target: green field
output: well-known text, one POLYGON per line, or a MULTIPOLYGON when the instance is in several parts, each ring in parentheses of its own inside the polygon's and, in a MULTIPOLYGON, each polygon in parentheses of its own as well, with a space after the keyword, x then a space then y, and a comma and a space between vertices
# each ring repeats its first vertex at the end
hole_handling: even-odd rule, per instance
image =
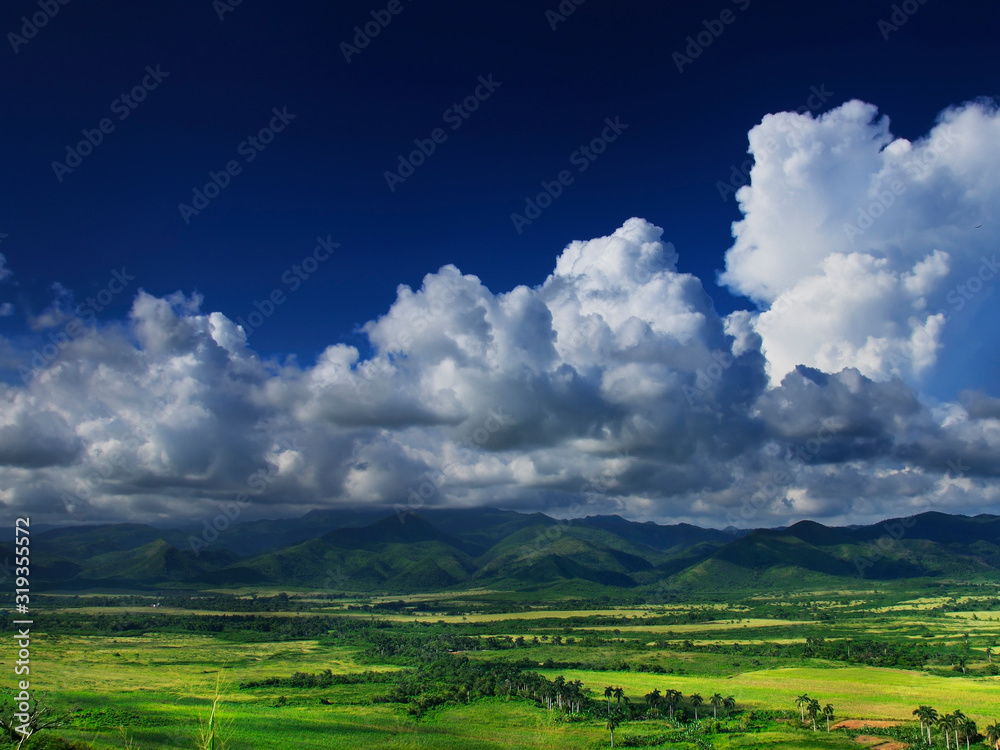
MULTIPOLYGON (((589 609, 576 600, 552 601, 551 607, 511 613, 503 595, 417 596, 384 612, 385 599, 354 599, 373 608, 368 613, 308 604, 309 592, 292 593, 284 608, 238 615, 207 608, 193 595, 189 605, 155 609, 133 597, 125 607, 99 606, 86 597, 49 596, 38 616, 32 654, 32 684, 64 719, 63 726, 39 732, 25 747, 66 747, 54 738, 95 748, 196 748, 218 689, 216 747, 254 750, 301 748, 596 748, 610 746, 607 713, 617 714, 616 746, 670 748, 863 747, 846 728, 827 732, 824 718, 803 723, 795 697, 806 694, 834 708, 833 724, 845 719, 902 721, 902 728, 870 730, 878 737, 915 738, 912 710, 927 703, 943 714, 960 709, 982 732, 1000 716, 1000 679, 986 649, 997 647, 1000 625, 995 589, 971 587, 937 596, 919 591, 825 591, 814 596, 709 598, 666 605, 602 604, 589 609), (579 682, 578 704, 564 709, 518 687, 521 680, 545 686, 579 682), (668 706, 652 707, 645 696, 653 691, 679 690, 678 716, 671 721, 668 706), (515 670, 512 686, 486 687, 482 676, 503 669, 515 670), (440 676, 460 663, 480 672, 479 682, 440 676), (295 684, 292 675, 319 675, 329 669, 323 685, 295 684), (736 705, 716 710, 710 704, 711 695, 732 696, 736 705), (623 701, 604 699, 607 686, 623 688, 623 701), (695 723, 690 695, 705 697, 695 723)), ((934 746, 945 746, 939 731, 934 746)))

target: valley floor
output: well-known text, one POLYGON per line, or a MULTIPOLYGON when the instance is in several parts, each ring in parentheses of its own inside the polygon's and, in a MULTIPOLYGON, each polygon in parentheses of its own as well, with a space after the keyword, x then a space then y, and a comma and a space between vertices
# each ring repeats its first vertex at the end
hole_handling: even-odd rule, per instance
MULTIPOLYGON (((154 615, 150 607, 93 606, 84 598, 50 597, 48 618, 33 646, 32 682, 52 707, 68 715, 64 727, 40 733, 32 740, 41 749, 73 746, 41 743, 46 735, 94 748, 196 748, 218 690, 216 733, 225 748, 264 750, 328 748, 595 748, 611 746, 607 715, 616 715, 615 746, 660 748, 873 747, 889 750, 921 745, 913 709, 930 704, 942 715, 959 710, 977 724, 968 741, 980 742, 1000 715, 1000 680, 992 666, 992 650, 1000 633, 1000 611, 991 607, 997 593, 971 589, 963 596, 927 596, 925 592, 824 592, 778 600, 748 596, 684 604, 600 606, 590 610, 562 602, 526 613, 491 613, 489 596, 458 603, 441 596, 441 612, 410 613, 380 610, 378 601, 367 599, 371 612, 345 617, 340 604, 311 600, 307 591, 289 600, 287 610, 228 616, 197 601, 154 615), (467 661, 490 672, 508 668, 544 677, 537 700, 522 694, 494 695, 486 683, 448 684, 449 664, 467 661), (550 689, 580 698, 580 712, 548 707, 544 692, 550 689), (800 695, 833 709, 832 731, 820 712, 815 732, 800 695), (679 690, 676 721, 658 698, 679 690), (318 631, 310 637, 295 634, 310 627, 318 631)), ((934 730, 935 746, 944 747, 943 734, 934 730)))

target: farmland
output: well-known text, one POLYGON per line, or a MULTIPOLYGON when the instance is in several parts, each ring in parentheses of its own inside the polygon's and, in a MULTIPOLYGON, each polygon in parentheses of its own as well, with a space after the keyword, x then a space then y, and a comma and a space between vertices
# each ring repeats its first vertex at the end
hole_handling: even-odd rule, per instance
POLYGON ((277 594, 239 589, 170 594, 168 608, 162 595, 90 596, 50 593, 38 615, 32 677, 46 704, 65 716, 63 726, 40 732, 30 741, 40 747, 59 747, 54 738, 95 748, 195 748, 217 694, 217 734, 227 748, 368 748, 375 742, 386 748, 596 748, 609 746, 608 716, 615 717, 616 746, 678 748, 855 747, 864 722, 902 721, 902 727, 865 730, 869 736, 918 742, 913 710, 926 703, 942 714, 961 709, 981 733, 1000 716, 1000 681, 991 656, 1000 639, 1000 611, 996 587, 898 583, 891 587, 758 596, 751 592, 658 602, 614 601, 614 591, 589 603, 570 595, 514 613, 512 593, 423 594, 400 598, 349 596, 331 598, 306 589, 277 594), (813 722, 795 700, 803 694, 833 708, 832 726, 847 719, 856 728, 827 730, 823 713, 813 722), (677 690, 673 705, 658 699, 677 690), (712 706, 712 695, 733 700, 712 706))

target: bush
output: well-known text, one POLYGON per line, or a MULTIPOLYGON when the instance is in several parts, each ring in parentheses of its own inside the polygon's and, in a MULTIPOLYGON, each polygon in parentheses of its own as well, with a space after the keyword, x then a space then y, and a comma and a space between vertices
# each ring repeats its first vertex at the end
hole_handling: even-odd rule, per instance
POLYGON ((71 742, 61 737, 45 733, 39 733, 34 735, 22 746, 22 750, 88 750, 88 745, 81 742, 71 742))

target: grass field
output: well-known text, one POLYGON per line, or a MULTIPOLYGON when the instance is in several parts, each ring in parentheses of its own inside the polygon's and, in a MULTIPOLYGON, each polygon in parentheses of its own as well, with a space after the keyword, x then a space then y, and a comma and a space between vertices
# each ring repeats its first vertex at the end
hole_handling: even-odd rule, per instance
MULTIPOLYGON (((993 675, 989 649, 997 646, 999 611, 981 605, 996 596, 993 590, 971 599, 920 596, 915 592, 824 592, 814 597, 749 597, 662 605, 582 608, 561 606, 517 612, 489 612, 481 591, 468 603, 470 615, 456 614, 454 597, 438 616, 379 610, 380 600, 353 600, 373 607, 371 612, 339 612, 320 603, 307 611, 293 598, 286 609, 238 617, 200 608, 195 596, 187 607, 104 607, 52 597, 46 625, 33 642, 32 683, 55 710, 67 713, 65 726, 36 735, 61 736, 93 748, 196 748, 218 686, 221 746, 232 749, 347 748, 596 748, 608 746, 607 711, 618 713, 617 746, 670 748, 863 747, 848 730, 816 731, 802 721, 794 700, 803 693, 834 707, 836 719, 901 720, 914 727, 912 709, 927 703, 943 713, 960 709, 982 729, 1000 716, 1000 676, 993 675), (507 667, 535 673, 547 685, 581 683, 581 710, 562 710, 526 693, 495 695, 470 683, 463 689, 433 676, 415 687, 428 665, 460 663, 464 656, 492 672, 507 667), (676 722, 646 700, 652 690, 681 692, 676 722), (708 699, 714 694, 735 697, 735 708, 720 711, 717 725, 708 699), (296 684, 292 675, 318 675, 328 669, 328 685, 296 684), (695 724, 689 697, 697 692, 705 698, 695 724), (624 702, 605 700, 608 685, 624 690, 624 702), (294 635, 306 625, 315 629, 313 636, 294 635)), ((436 601, 423 595, 408 602, 425 609, 436 601)))

